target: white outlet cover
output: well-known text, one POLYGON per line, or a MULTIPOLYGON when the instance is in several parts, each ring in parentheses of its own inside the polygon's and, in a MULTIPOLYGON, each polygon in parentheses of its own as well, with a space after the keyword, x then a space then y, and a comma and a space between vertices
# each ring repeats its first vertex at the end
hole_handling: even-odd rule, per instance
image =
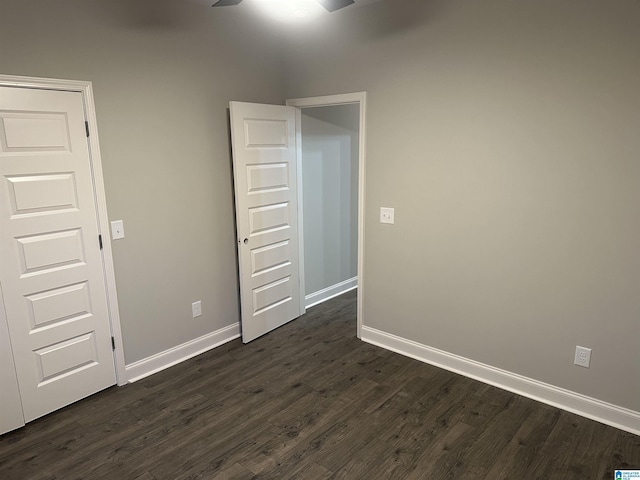
POLYGON ((123 220, 117 220, 111 222, 112 239, 114 240, 121 239, 125 237, 124 232, 123 220))
POLYGON ((394 224, 394 208, 386 207, 380 207, 380 223, 389 224, 394 224))
POLYGON ((590 368, 590 362, 591 354, 592 350, 589 348, 580 346, 576 346, 576 348, 574 360, 574 364, 586 368, 590 368))

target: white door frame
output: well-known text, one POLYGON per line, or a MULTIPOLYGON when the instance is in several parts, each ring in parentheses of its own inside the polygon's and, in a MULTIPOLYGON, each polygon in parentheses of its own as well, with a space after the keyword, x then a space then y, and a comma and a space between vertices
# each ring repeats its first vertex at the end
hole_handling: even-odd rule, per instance
POLYGON ((68 80, 5 75, 0 74, 0 86, 79 92, 82 94, 86 120, 88 124, 89 135, 88 142, 95 202, 97 210, 98 226, 99 233, 103 240, 102 258, 111 331, 115 344, 114 358, 117 384, 124 385, 128 382, 125 367, 125 362, 114 269, 106 202, 99 144, 95 107, 91 82, 68 80))
POLYGON ((305 312, 304 303, 305 295, 304 280, 303 221, 302 196, 302 174, 301 135, 300 126, 301 108, 333 106, 348 104, 359 104, 359 130, 358 207, 358 250, 357 267, 358 281, 357 304, 357 335, 360 339, 363 321, 364 275, 364 253, 365 181, 366 145, 366 92, 356 92, 344 94, 292 99, 286 101, 286 106, 293 106, 297 108, 297 130, 298 193, 299 199, 298 220, 300 257, 301 311, 305 312))

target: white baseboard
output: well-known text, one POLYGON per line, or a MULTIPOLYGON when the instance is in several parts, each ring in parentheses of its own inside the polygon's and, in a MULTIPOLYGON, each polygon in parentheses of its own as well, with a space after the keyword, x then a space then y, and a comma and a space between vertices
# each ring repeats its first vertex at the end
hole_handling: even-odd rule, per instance
POLYGON ((510 372, 431 347, 369 327, 362 326, 362 340, 366 342, 424 362, 544 403, 640 436, 640 412, 621 407, 590 397, 510 372))
POLYGON ((343 294, 358 287, 358 277, 354 277, 352 278, 318 291, 305 296, 305 308, 309 308, 330 299, 343 294))
POLYGON ((177 346, 128 365, 125 368, 127 375, 128 382, 132 383, 153 374, 226 343, 239 337, 240 335, 240 323, 236 323, 177 346))

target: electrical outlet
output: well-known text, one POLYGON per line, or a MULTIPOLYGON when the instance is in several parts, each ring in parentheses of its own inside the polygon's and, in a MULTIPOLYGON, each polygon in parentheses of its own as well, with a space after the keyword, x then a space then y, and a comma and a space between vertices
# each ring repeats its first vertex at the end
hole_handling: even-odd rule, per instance
POLYGON ((384 207, 380 207, 380 223, 390 224, 394 224, 394 208, 384 207))
POLYGON ((574 364, 586 368, 590 368, 590 363, 592 349, 580 346, 576 346, 575 356, 574 360, 574 364))
POLYGON ((202 308, 201 301, 197 301, 192 303, 192 314, 193 318, 195 318, 202 315, 202 308))

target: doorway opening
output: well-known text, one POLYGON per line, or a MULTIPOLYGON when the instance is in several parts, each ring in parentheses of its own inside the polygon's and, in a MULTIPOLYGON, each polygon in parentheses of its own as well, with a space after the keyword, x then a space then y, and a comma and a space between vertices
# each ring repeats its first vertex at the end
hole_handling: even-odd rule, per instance
POLYGON ((364 201, 366 92, 287 100, 287 105, 297 107, 298 189, 300 245, 300 275, 302 290, 300 311, 353 289, 357 288, 357 335, 360 339, 363 315, 364 201))

